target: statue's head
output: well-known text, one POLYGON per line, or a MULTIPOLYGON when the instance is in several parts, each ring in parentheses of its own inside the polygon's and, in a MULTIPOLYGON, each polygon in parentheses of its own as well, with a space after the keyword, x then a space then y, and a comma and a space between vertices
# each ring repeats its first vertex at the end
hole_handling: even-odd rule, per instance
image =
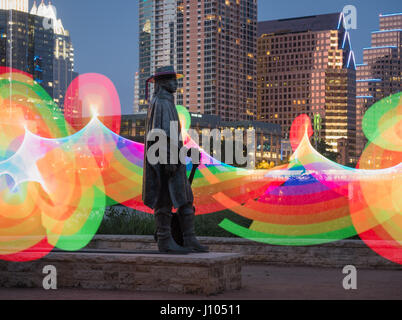
MULTIPOLYGON (((176 80, 183 78, 183 75, 177 74, 173 66, 164 66, 166 67, 161 67, 157 69, 155 75, 154 75, 148 79, 147 84, 148 82, 155 83, 155 92, 159 92, 159 88, 162 88, 169 92, 173 94, 177 91, 178 87, 178 81, 176 80)), ((146 95, 148 98, 148 84, 146 88, 146 95)))
POLYGON ((177 91, 178 86, 178 82, 175 76, 172 76, 168 77, 156 78, 155 81, 156 86, 158 86, 173 94, 174 93, 177 91))

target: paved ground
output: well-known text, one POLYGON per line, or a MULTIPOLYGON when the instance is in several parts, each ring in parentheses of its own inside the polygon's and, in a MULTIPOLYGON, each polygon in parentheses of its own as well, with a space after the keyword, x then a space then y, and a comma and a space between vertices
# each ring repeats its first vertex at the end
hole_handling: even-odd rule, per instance
POLYGON ((359 270, 357 279, 358 289, 353 291, 347 291, 343 289, 342 282, 344 276, 341 269, 328 269, 304 267, 277 267, 262 265, 243 266, 243 289, 229 292, 211 297, 147 292, 105 291, 65 289, 50 292, 38 289, 6 289, 0 288, 0 300, 8 299, 15 300, 22 299, 26 300, 37 299, 43 300, 47 299, 64 300, 158 300, 185 300, 189 299, 210 300, 263 300, 290 299, 294 300, 303 299, 313 300, 318 299, 369 299, 392 300, 402 300, 402 271, 368 270, 359 270))

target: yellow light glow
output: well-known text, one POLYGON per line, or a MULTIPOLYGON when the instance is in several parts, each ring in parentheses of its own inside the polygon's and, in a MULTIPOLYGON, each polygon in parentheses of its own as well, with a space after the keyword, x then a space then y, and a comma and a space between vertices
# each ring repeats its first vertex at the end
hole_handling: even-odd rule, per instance
POLYGON ((99 116, 98 107, 95 105, 91 105, 90 110, 91 110, 91 114, 93 118, 98 118, 99 116))

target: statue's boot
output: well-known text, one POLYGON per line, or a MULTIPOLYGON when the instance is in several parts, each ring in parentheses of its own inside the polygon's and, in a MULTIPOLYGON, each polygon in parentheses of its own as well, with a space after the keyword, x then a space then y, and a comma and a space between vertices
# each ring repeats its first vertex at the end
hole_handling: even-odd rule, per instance
POLYGON ((155 214, 155 218, 157 230, 157 240, 159 252, 164 253, 174 253, 185 254, 191 252, 190 250, 182 247, 177 244, 174 240, 171 234, 171 228, 172 214, 170 210, 166 210, 160 209, 162 210, 156 210, 155 214))
POLYGON ((196 237, 195 232, 194 226, 195 214, 195 209, 192 205, 190 206, 185 206, 181 208, 178 212, 179 219, 181 227, 183 234, 183 246, 187 249, 191 250, 193 252, 197 252, 204 253, 209 252, 209 248, 200 244, 196 237))

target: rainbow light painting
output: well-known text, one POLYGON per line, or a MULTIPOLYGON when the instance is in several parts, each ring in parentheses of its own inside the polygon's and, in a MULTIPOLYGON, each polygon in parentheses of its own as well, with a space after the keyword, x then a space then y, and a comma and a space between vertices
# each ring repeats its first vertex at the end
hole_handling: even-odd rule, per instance
MULTIPOLYGON (((87 246, 97 231, 103 219, 106 207, 117 204, 152 214, 142 202, 142 179, 144 155, 144 145, 119 137, 121 109, 117 92, 110 80, 103 76, 95 74, 80 75, 69 87, 65 101, 65 117, 47 94, 29 75, 14 69, 0 68, 0 259, 11 261, 28 261, 42 258, 55 248, 68 251, 77 251, 87 246), (76 107, 77 101, 81 101, 82 113, 93 114, 92 120, 82 126, 69 111, 76 107)), ((387 259, 402 265, 402 96, 398 93, 377 103, 367 112, 363 122, 364 132, 369 141, 357 168, 344 167, 325 158, 312 147, 309 139, 313 133, 309 117, 302 115, 295 120, 291 130, 291 142, 294 152, 289 164, 269 170, 249 170, 231 167, 214 159, 201 149, 201 162, 193 184, 197 214, 211 214, 227 210, 253 221, 248 229, 226 219, 220 223, 221 227, 235 235, 252 240, 273 245, 292 246, 314 245, 336 241, 359 235, 368 246, 387 259)), ((182 127, 189 130, 191 120, 186 107, 178 106, 182 127)), ((189 147, 198 147, 187 135, 184 140, 189 147)), ((188 158, 188 171, 192 169, 188 158)))

